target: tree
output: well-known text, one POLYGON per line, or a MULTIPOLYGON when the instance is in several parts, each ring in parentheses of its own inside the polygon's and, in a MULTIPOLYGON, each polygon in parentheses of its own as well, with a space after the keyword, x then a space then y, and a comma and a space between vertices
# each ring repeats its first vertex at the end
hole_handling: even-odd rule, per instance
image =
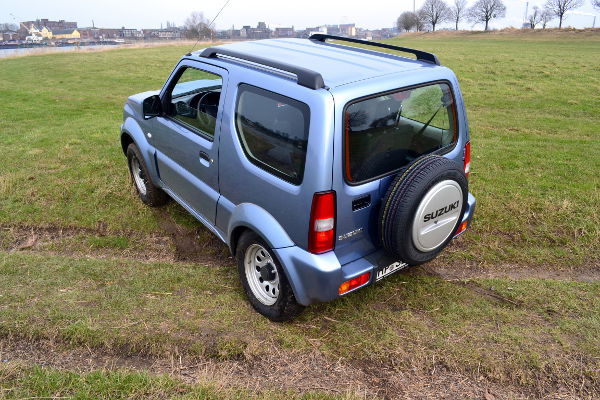
POLYGON ((17 24, 11 23, 0 23, 0 32, 13 31, 17 31, 19 28, 17 24))
POLYGON ((594 8, 600 8, 600 0, 592 0, 592 4, 594 8))
POLYGON ((580 7, 583 3, 583 0, 547 0, 545 5, 545 9, 549 11, 553 15, 559 18, 559 29, 562 28, 562 24, 565 13, 570 10, 580 7))
POLYGON ((416 12, 415 17, 415 21, 416 23, 415 28, 417 32, 425 30, 426 20, 425 16, 422 10, 420 10, 416 12))
POLYGON ((425 24, 431 26, 433 32, 435 29, 436 25, 445 21, 449 19, 450 15, 448 5, 442 0, 425 0, 424 4, 419 11, 419 13, 422 17, 425 24))
POLYGON ((553 14, 546 9, 545 9, 541 11, 540 21, 542 25, 542 29, 546 29, 547 24, 554 18, 553 14))
POLYGON ((397 22, 397 26, 399 30, 403 30, 407 32, 410 31, 416 27, 417 23, 417 17, 415 13, 408 11, 406 11, 401 14, 398 18, 397 22))
POLYGON ((467 8, 467 0, 454 0, 454 4, 449 7, 450 13, 450 19, 455 22, 455 29, 458 30, 458 25, 461 20, 464 19, 467 8))
POLYGON ((542 11, 538 6, 534 6, 533 8, 533 12, 528 16, 528 21, 530 25, 531 29, 535 29, 536 25, 541 22, 542 18, 542 11))
POLYGON ((477 0, 475 4, 468 10, 468 15, 470 20, 475 23, 484 23, 486 32, 488 29, 490 19, 499 18, 503 18, 506 13, 506 7, 501 0, 477 0))
POLYGON ((184 24, 185 36, 191 39, 202 39, 211 38, 213 33, 209 26, 209 21, 204 16, 203 12, 192 12, 189 17, 185 20, 184 24))

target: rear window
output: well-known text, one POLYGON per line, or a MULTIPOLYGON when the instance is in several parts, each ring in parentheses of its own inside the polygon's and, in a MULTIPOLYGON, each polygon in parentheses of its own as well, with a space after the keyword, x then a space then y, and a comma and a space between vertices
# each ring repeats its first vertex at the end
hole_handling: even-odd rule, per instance
POLYGON ((449 85, 445 83, 437 83, 389 93, 350 103, 345 110, 345 176, 349 183, 360 183, 396 171, 422 155, 455 145, 456 139, 456 115, 454 99, 449 85))
POLYGON ((242 84, 239 89, 235 118, 237 131, 245 153, 251 162, 281 178, 295 184, 300 184, 302 181, 305 163, 309 123, 309 109, 307 105, 296 100, 262 89, 250 85, 242 84))

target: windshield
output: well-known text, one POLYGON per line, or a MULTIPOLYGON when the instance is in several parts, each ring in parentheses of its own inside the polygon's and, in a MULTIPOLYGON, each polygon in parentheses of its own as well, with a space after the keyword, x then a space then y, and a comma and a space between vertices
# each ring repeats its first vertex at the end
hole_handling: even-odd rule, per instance
POLYGON ((456 139, 455 105, 450 87, 443 82, 386 94, 351 103, 346 109, 345 116, 345 174, 348 181, 354 183, 365 181, 398 170, 420 156, 453 145, 456 139))

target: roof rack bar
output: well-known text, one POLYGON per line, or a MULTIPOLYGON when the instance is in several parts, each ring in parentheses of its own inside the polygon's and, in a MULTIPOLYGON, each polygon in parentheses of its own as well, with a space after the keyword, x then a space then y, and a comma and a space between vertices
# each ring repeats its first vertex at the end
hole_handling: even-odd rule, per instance
POLYGON ((349 42, 368 45, 375 47, 379 47, 402 52, 414 54, 418 60, 428 62, 437 65, 442 65, 435 54, 419 50, 391 45, 383 43, 357 39, 338 36, 323 34, 314 34, 309 37, 310 40, 326 43, 327 38, 328 39, 349 42))
POLYGON ((320 73, 315 71, 278 61, 256 56, 241 52, 217 47, 208 47, 200 53, 200 57, 209 58, 215 58, 219 55, 222 55, 270 67, 297 75, 297 81, 299 85, 315 90, 325 87, 324 81, 320 73))

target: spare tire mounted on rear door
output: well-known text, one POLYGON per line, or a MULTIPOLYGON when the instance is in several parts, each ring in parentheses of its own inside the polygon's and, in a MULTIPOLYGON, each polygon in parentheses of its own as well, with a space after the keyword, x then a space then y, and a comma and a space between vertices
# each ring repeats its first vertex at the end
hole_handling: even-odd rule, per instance
POLYGON ((435 155, 427 155, 416 160, 394 179, 383 200, 379 220, 379 234, 383 247, 402 261, 410 265, 417 265, 431 260, 448 244, 462 219, 467 204, 468 182, 464 172, 460 165, 454 161, 435 155))

